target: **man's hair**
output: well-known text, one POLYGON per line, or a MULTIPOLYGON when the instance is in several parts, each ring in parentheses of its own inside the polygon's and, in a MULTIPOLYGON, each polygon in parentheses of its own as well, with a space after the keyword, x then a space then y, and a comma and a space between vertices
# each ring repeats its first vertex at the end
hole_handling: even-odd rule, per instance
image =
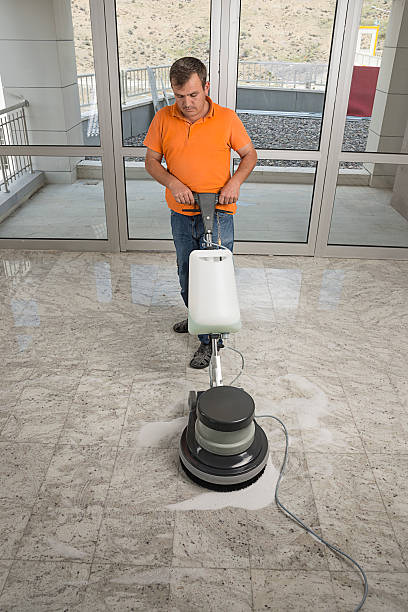
POLYGON ((180 87, 184 85, 195 72, 200 79, 203 87, 204 88, 207 81, 207 70, 205 65, 199 59, 192 57, 183 57, 174 62, 170 69, 170 83, 180 87))

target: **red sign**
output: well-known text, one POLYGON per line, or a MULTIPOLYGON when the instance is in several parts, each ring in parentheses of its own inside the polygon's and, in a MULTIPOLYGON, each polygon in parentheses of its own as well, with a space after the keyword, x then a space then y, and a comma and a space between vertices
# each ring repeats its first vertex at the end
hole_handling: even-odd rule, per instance
POLYGON ((379 67, 373 66, 354 66, 350 91, 347 115, 366 117, 371 117, 374 100, 379 71, 379 67))

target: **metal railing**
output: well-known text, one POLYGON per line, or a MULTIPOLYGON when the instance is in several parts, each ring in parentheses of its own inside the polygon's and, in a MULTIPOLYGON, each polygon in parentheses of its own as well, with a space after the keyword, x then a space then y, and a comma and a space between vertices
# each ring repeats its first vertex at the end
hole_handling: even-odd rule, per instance
MULTIPOLYGON (((238 85, 250 85, 296 89, 301 88, 321 90, 325 89, 327 79, 328 65, 323 63, 310 63, 263 61, 239 61, 238 68, 238 85)), ((129 68, 120 71, 120 76, 122 104, 138 96, 146 95, 151 93, 149 70, 153 71, 156 81, 157 89, 165 93, 171 89, 169 74, 170 65, 161 65, 153 67, 129 68)), ((96 104, 95 87, 95 74, 78 75, 78 83, 81 109, 85 109, 96 104)), ((363 54, 356 54, 356 64, 361 62, 365 65, 380 65, 381 57, 370 57, 363 54)))
MULTIPOLYGON (((170 90, 171 88, 169 77, 169 73, 170 65, 161 65, 153 67, 133 68, 124 69, 120 71, 121 97, 123 103, 133 98, 151 93, 150 81, 148 72, 150 68, 155 75, 157 86, 159 90, 170 90)), ((96 103, 95 88, 95 75, 92 73, 88 74, 78 75, 78 85, 80 101, 80 107, 84 110, 89 109, 96 103)))
MULTIPOLYGON (((26 99, 20 103, 6 108, 0 111, 0 145, 29 145, 26 120, 24 108, 30 105, 26 99)), ((31 156, 11 155, 0 155, 0 192, 3 185, 6 192, 9 193, 9 184, 26 172, 33 172, 32 165, 31 156)))
MULTIPOLYGON (((300 87, 320 89, 324 89, 327 76, 327 64, 286 62, 252 62, 240 61, 238 67, 238 84, 256 84, 271 87, 286 87, 293 88, 300 87)), ((156 79, 157 89, 165 93, 171 89, 169 77, 170 64, 150 67, 134 68, 128 68, 120 71, 120 77, 122 104, 138 96, 146 95, 151 93, 149 77, 149 70, 153 71, 156 79)), ((95 81, 94 74, 78 75, 78 83, 81 109, 85 109, 95 103, 95 81)))
POLYGON ((251 62, 240 61, 238 65, 238 84, 255 84, 270 87, 295 88, 299 87, 309 89, 324 89, 326 84, 328 64, 310 63, 284 62, 267 62, 263 61, 251 62))
POLYGON ((171 88, 169 77, 169 73, 170 65, 160 65, 160 66, 140 68, 131 68, 123 70, 121 72, 122 97, 125 101, 130 98, 149 93, 151 92, 149 76, 149 69, 153 71, 158 89, 163 90, 167 90, 171 88))
POLYGON ((372 56, 368 54, 359 52, 355 56, 355 60, 354 64, 356 65, 365 66, 373 66, 377 67, 381 66, 382 56, 378 54, 379 55, 372 56))
POLYGON ((79 91, 80 103, 81 108, 86 107, 90 107, 96 100, 96 92, 95 73, 90 73, 88 74, 78 75, 78 87, 79 91))

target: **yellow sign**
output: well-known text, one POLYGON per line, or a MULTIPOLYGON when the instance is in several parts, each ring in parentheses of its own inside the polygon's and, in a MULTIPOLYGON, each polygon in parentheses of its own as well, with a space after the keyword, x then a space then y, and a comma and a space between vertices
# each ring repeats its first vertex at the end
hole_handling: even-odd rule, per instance
POLYGON ((357 42, 357 53, 360 53, 372 56, 375 56, 378 38, 379 26, 360 26, 359 31, 357 42))

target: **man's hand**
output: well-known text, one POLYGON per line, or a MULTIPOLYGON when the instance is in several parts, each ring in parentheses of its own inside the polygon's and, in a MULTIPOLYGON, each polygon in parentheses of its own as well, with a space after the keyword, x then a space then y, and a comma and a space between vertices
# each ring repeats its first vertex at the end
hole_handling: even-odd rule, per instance
POLYGON ((177 202, 183 204, 189 204, 194 205, 195 202, 193 194, 189 187, 188 187, 175 177, 174 176, 168 186, 169 189, 177 202))
POLYGON ((241 185, 249 175, 255 166, 257 159, 257 154, 251 142, 247 144, 236 152, 242 157, 238 168, 234 174, 227 182, 221 190, 219 198, 219 204, 226 205, 237 202, 239 195, 241 185))
POLYGON ((235 179, 233 175, 228 181, 220 191, 219 200, 219 204, 224 205, 231 204, 237 202, 239 196, 240 188, 241 184, 239 180, 235 179))
POLYGON ((157 181, 168 188, 177 202, 181 204, 189 204, 194 205, 194 197, 191 190, 179 180, 168 172, 161 164, 163 155, 151 149, 147 148, 145 162, 145 167, 148 173, 157 181))

